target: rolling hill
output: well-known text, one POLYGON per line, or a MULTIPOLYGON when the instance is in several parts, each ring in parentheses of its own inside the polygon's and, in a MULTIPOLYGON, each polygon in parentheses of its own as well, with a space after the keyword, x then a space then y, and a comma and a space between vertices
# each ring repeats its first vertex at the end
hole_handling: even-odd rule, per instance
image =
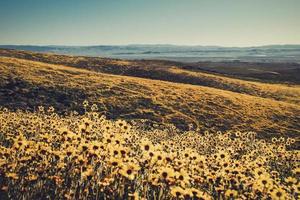
POLYGON ((155 124, 160 125, 173 124, 179 129, 188 130, 189 125, 193 124, 193 129, 219 131, 233 130, 248 131, 256 131, 259 138, 269 138, 280 135, 299 139, 300 127, 300 108, 299 104, 300 90, 299 85, 273 84, 242 80, 229 77, 184 69, 175 62, 161 61, 130 61, 114 59, 94 58, 31 53, 29 52, 9 51, 9 58, 4 55, 5 50, 1 50, 0 65, 0 105, 14 110, 19 109, 24 109, 34 110, 38 105, 53 106, 59 111, 66 112, 73 110, 81 111, 82 107, 81 103, 86 99, 98 105, 99 111, 111 119, 123 118, 129 120, 144 120, 149 124, 155 124))
POLYGON ((205 86, 235 92, 266 98, 271 98, 277 100, 293 103, 300 103, 300 93, 298 80, 300 75, 296 72, 300 70, 300 65, 292 64, 292 66, 273 64, 263 64, 247 63, 237 66, 233 63, 204 63, 195 63, 187 65, 184 63, 168 61, 154 60, 126 60, 92 57, 46 54, 23 51, 0 49, 0 56, 19 58, 29 60, 75 67, 92 71, 110 74, 160 80, 171 82, 205 86), (269 79, 272 83, 262 83, 262 79, 257 79, 258 76, 263 76, 265 72, 273 69, 277 72, 279 68, 283 71, 280 75, 269 79), (251 69, 259 69, 263 72, 259 74, 245 74, 251 69), (241 77, 252 80, 241 80, 241 77), (209 71, 216 71, 219 73, 213 73, 209 71), (226 66, 222 68, 217 66, 226 66), (274 80, 277 84, 273 84, 274 80), (237 72, 243 72, 243 74, 237 72))

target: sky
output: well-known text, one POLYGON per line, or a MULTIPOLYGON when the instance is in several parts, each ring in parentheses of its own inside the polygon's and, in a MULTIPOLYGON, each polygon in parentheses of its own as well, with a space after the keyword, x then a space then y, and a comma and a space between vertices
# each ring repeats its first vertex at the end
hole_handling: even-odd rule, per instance
POLYGON ((300 0, 0 0, 0 44, 53 45, 115 45, 138 44, 163 44, 196 45, 243 46, 254 46, 274 44, 300 44, 300 0))

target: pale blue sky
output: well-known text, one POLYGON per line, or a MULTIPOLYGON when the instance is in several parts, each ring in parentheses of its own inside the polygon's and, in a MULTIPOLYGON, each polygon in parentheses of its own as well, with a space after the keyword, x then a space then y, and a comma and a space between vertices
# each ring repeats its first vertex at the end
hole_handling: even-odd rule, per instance
POLYGON ((170 44, 203 45, 242 46, 251 46, 271 44, 300 44, 300 0, 5 0, 0 0, 0 44, 62 45, 88 45, 111 44, 170 44))

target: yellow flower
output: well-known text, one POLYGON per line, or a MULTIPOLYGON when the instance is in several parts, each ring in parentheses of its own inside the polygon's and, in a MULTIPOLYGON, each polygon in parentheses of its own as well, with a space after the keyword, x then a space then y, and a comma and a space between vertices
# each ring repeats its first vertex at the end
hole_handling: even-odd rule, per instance
POLYGON ((37 180, 38 177, 35 175, 29 175, 28 178, 28 180, 33 181, 37 180))
POLYGON ((288 199, 288 195, 287 195, 286 191, 280 188, 276 188, 271 192, 271 196, 272 200, 283 200, 288 199))
POLYGON ((189 188, 191 189, 185 189, 189 191, 193 194, 194 199, 205 200, 210 200, 212 199, 209 195, 202 191, 194 188, 189 188))
POLYGON ((109 149, 110 155, 116 158, 120 158, 121 156, 121 154, 119 150, 120 147, 118 146, 109 146, 109 149))
MULTIPOLYGON (((155 159, 155 154, 157 154, 153 151, 151 150, 143 153, 143 157, 147 159, 155 159)), ((157 161, 155 160, 151 161, 153 162, 157 161)))
POLYGON ((170 192, 172 196, 179 199, 183 198, 185 193, 184 189, 183 189, 180 187, 176 186, 171 188, 171 192, 170 192))
POLYGON ((16 180, 19 179, 18 175, 15 173, 8 173, 7 172, 6 177, 11 178, 16 180))
POLYGON ((127 123, 125 124, 121 127, 121 130, 124 132, 129 132, 131 129, 131 125, 127 123))
POLYGON ((117 158, 111 157, 109 161, 109 164, 113 167, 118 167, 122 166, 122 160, 121 160, 117 158))
MULTIPOLYGON (((78 149, 80 152, 87 152, 88 151, 90 146, 88 145, 90 144, 83 143, 81 144, 80 145, 78 149)), ((74 149, 74 151, 78 151, 76 150, 74 149)))
POLYGON ((258 177, 267 172, 266 171, 265 169, 260 167, 261 168, 255 168, 254 171, 254 176, 258 177))
POLYGON ((228 153, 224 151, 219 151, 216 155, 218 160, 225 161, 227 161, 230 157, 228 153))
POLYGON ((119 128, 124 128, 122 127, 127 125, 127 122, 123 120, 118 120, 117 119, 116 124, 119 128))
POLYGON ((173 178, 175 174, 173 169, 170 167, 162 167, 158 170, 159 172, 159 174, 161 179, 169 181, 173 179, 171 178, 173 178))
POLYGON ((124 163, 120 171, 119 172, 121 175, 129 179, 130 180, 134 180, 138 173, 139 168, 140 170, 139 166, 133 163, 124 163))
POLYGON ((87 163, 88 162, 87 158, 82 155, 79 155, 76 160, 76 163, 80 165, 83 165, 87 163))
POLYGON ((151 174, 147 177, 149 178, 147 179, 150 184, 155 186, 159 186, 161 183, 159 181, 159 176, 156 174, 151 174))
POLYGON ((190 180, 190 176, 189 175, 186 171, 182 170, 179 172, 175 172, 175 176, 176 180, 178 180, 180 183, 182 187, 183 187, 188 184, 189 184, 190 180))
POLYGON ((297 183, 297 179, 293 177, 289 177, 285 179, 285 181, 288 185, 292 185, 297 183))
POLYGON ((274 143, 278 142, 277 138, 273 137, 272 140, 273 144, 274 143))
POLYGON ((95 104, 94 103, 91 107, 91 111, 98 111, 98 106, 95 104))
POLYGON ((143 139, 140 144, 141 150, 145 152, 147 152, 153 150, 153 145, 151 141, 147 139, 143 139))
POLYGON ((120 146, 119 149, 120 154, 122 158, 126 158, 130 152, 130 148, 124 147, 125 146, 120 146))
POLYGON ((187 189, 184 189, 184 199, 192 199, 194 196, 191 190, 187 189))
POLYGON ((95 173, 93 167, 90 167, 89 165, 89 167, 85 169, 81 175, 82 179, 86 179, 90 180, 94 174, 95 173))
POLYGON ((232 190, 230 189, 225 192, 225 196, 229 198, 234 198, 238 196, 238 192, 236 190, 232 190))
POLYGON ((261 175, 256 180, 253 186, 253 188, 257 190, 262 192, 263 191, 266 189, 269 189, 273 187, 273 183, 269 175, 265 173, 261 175))
POLYGON ((51 113, 55 111, 54 107, 50 106, 48 109, 48 113, 49 112, 51 113))
POLYGON ((91 149, 95 151, 99 150, 101 145, 102 145, 102 143, 97 141, 93 141, 88 145, 89 147, 89 149, 91 149))
POLYGON ((86 100, 83 101, 83 106, 86 107, 89 105, 89 102, 86 100))
POLYGON ((291 171, 296 175, 300 175, 300 167, 298 167, 294 169, 291 171))

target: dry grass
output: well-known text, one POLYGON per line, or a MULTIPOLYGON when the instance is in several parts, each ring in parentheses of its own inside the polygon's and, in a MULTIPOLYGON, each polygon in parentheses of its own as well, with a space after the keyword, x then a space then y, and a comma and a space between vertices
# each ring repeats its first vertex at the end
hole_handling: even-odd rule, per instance
MULTIPOLYGON (((86 99, 99 105, 99 110, 110 118, 139 119, 146 119, 149 123, 164 124, 172 123, 178 128, 186 130, 191 124, 194 130, 238 130, 245 131, 250 130, 258 132, 258 137, 269 138, 275 135, 289 136, 299 138, 299 126, 300 106, 295 104, 223 90, 200 86, 167 82, 163 81, 124 76, 112 75, 76 68, 59 65, 55 65, 19 59, 1 57, 0 62, 2 95, 0 99, 1 105, 13 108, 31 108, 40 105, 52 105, 57 108, 66 111, 72 109, 79 109, 77 102, 86 99)), ((274 85, 274 90, 281 86, 274 85)))
MULTIPOLYGON (((231 78, 221 75, 211 74, 201 70, 196 63, 187 66, 182 63, 167 61, 145 60, 140 61, 136 60, 132 61, 115 59, 93 57, 73 56, 49 54, 36 53, 25 51, 21 51, 0 49, 0 56, 19 58, 35 61, 40 61, 46 63, 56 64, 75 67, 103 73, 144 78, 151 79, 160 80, 178 83, 183 83, 210 87, 254 96, 266 98, 298 104, 300 103, 300 87, 296 84, 277 84, 263 83, 251 81, 247 81, 235 78, 231 78)), ((225 67, 230 69, 230 63, 224 63, 225 67)), ((278 69, 280 64, 274 64, 274 68, 278 69)), ((243 73, 247 72, 248 67, 246 65, 243 73)), ((279 79, 286 75, 281 73, 279 79)), ((216 66, 224 64, 222 63, 215 63, 216 66)), ((239 71, 243 71, 242 66, 239 67, 239 71)), ((208 66, 213 65, 213 63, 207 63, 208 66)), ((282 70, 286 68, 282 63, 282 70)), ((294 74, 298 74, 296 70, 294 74)), ((271 69, 271 66, 266 67, 271 69)), ((273 65, 270 63, 267 65, 273 65)))
POLYGON ((177 67, 172 68, 174 69, 170 69, 170 71, 176 74, 180 74, 183 76, 187 77, 187 79, 191 79, 196 78, 206 79, 207 82, 211 82, 211 85, 215 85, 216 88, 248 94, 253 96, 257 96, 267 98, 298 104, 300 104, 300 86, 298 85, 275 84, 255 82, 253 81, 248 81, 221 76, 200 72, 195 72, 177 68, 177 67))

